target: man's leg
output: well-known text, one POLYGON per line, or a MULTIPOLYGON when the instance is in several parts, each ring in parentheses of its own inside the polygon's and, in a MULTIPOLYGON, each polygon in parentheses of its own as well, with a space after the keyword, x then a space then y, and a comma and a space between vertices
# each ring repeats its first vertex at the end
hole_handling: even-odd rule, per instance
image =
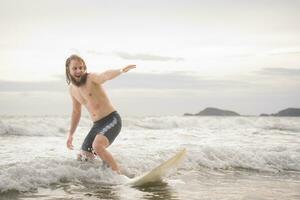
POLYGON ((109 146, 109 142, 108 140, 105 136, 101 134, 97 134, 93 143, 93 149, 98 156, 104 161, 107 162, 112 169, 114 171, 115 171, 120 174, 120 170, 116 162, 110 152, 109 152, 105 149, 109 146))

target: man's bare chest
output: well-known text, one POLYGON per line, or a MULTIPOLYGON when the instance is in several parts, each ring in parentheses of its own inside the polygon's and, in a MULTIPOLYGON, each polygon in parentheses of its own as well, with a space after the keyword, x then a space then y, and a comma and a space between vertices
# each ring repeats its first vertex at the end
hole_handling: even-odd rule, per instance
POLYGON ((75 88, 74 89, 73 87, 72 94, 81 104, 85 104, 89 102, 93 102, 95 99, 100 100, 103 95, 105 96, 102 88, 98 86, 90 85, 86 85, 86 86, 75 88))
POLYGON ((72 89, 72 94, 76 100, 77 100, 82 104, 86 104, 89 100, 92 95, 92 89, 90 87, 84 86, 83 87, 73 88, 72 89))

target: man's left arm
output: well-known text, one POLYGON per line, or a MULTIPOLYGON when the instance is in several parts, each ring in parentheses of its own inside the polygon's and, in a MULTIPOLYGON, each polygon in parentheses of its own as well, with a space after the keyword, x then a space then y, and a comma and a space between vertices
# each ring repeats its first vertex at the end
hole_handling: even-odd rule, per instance
POLYGON ((136 65, 129 65, 125 67, 120 69, 112 70, 108 70, 104 72, 99 74, 95 73, 92 73, 91 75, 92 81, 98 84, 101 84, 118 76, 123 73, 125 73, 131 70, 132 69, 136 68, 136 65))

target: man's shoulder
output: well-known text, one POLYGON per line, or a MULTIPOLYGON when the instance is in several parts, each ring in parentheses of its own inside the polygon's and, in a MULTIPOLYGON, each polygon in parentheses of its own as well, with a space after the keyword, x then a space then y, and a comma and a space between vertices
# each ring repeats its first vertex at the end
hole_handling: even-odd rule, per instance
POLYGON ((71 95, 72 95, 74 90, 76 87, 73 87, 75 86, 71 83, 68 87, 68 89, 71 95))
POLYGON ((94 72, 90 72, 88 73, 87 74, 87 80, 89 80, 94 79, 92 78, 96 75, 95 74, 94 72))
POLYGON ((93 83, 97 84, 100 76, 101 74, 102 73, 93 72, 89 72, 87 77, 87 81, 93 83))
POLYGON ((91 79, 97 76, 99 74, 95 72, 89 72, 87 78, 89 79, 90 78, 91 79))
POLYGON ((69 91, 70 90, 74 87, 72 83, 71 82, 68 86, 69 91))

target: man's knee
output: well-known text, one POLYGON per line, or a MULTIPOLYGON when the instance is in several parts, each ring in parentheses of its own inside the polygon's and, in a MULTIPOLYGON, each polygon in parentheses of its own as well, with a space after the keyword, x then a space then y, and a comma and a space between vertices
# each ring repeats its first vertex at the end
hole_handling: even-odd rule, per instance
POLYGON ((104 135, 100 134, 98 134, 95 139, 92 145, 92 146, 94 150, 97 149, 101 149, 105 148, 104 149, 109 145, 109 141, 108 140, 104 135))
POLYGON ((100 153, 104 152, 105 150, 105 145, 104 145, 100 143, 94 142, 93 145, 93 149, 97 154, 100 153))

